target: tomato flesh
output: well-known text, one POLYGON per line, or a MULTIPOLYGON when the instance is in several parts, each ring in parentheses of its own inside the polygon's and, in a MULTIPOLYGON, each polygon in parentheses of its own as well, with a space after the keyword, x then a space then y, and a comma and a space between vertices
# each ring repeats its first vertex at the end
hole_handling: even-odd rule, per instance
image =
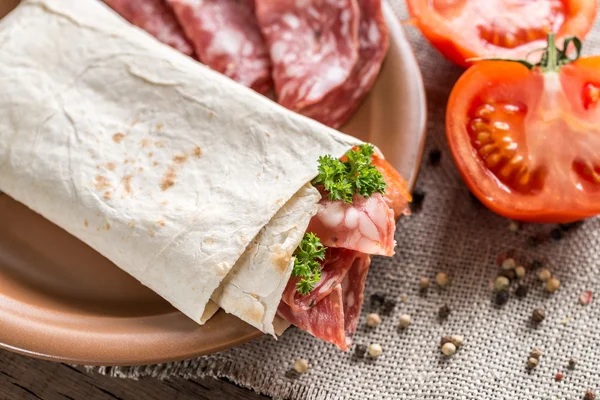
POLYGON ((565 222, 579 219, 600 213, 600 73, 600 56, 579 61, 562 67, 559 72, 543 72, 539 69, 530 70, 516 63, 490 61, 477 64, 466 72, 459 80, 450 97, 447 118, 447 133, 453 155, 461 174, 476 196, 489 207, 500 214, 520 220, 546 222, 565 222))
MULTIPOLYGON (((469 66, 468 58, 478 57, 524 58, 531 52, 544 46, 548 32, 556 32, 560 44, 564 37, 574 35, 582 39, 592 26, 596 13, 596 0, 406 0, 413 19, 427 38, 448 58, 459 65, 469 66)), ((529 59, 534 62, 539 60, 540 53, 531 54, 529 59)))

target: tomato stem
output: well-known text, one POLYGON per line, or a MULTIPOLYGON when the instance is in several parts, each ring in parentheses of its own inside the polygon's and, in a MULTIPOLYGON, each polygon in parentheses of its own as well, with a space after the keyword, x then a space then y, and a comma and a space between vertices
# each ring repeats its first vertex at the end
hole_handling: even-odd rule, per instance
POLYGON ((541 59, 538 63, 534 64, 524 59, 492 58, 473 58, 466 60, 470 62, 475 61, 506 61, 519 63, 531 70, 538 67, 545 72, 557 72, 562 66, 570 63, 578 59, 581 53, 582 43, 580 39, 575 36, 565 37, 563 44, 563 48, 559 49, 556 45, 556 38, 554 32, 549 32, 547 38, 547 46, 542 49, 543 53, 541 59), (567 53, 571 44, 573 44, 575 51, 574 57, 569 57, 567 53))

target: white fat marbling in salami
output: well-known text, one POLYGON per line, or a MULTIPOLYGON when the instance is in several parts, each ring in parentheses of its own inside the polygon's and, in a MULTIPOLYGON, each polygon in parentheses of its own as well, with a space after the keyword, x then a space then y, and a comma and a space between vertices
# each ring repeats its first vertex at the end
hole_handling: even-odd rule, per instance
POLYGON ((318 103, 332 91, 344 83, 350 76, 358 60, 358 35, 359 13, 357 0, 256 0, 256 13, 259 25, 268 44, 273 65, 273 76, 278 102, 287 108, 301 112, 307 106, 318 103))
POLYGON ((380 0, 358 0, 360 6, 359 51, 359 59, 349 78, 340 86, 331 92, 319 102, 302 109, 301 113, 333 128, 338 128, 350 118, 372 87, 378 75, 389 46, 389 36, 382 9, 380 0))
POLYGON ((162 42, 171 46, 187 55, 193 55, 193 49, 184 34, 173 12, 167 4, 165 0, 103 0, 107 4, 123 17, 131 23, 145 30, 162 42))
POLYGON ((261 93, 266 93, 272 86, 270 59, 266 45, 258 27, 254 13, 254 0, 206 0, 202 1, 186 0, 168 0, 175 12, 188 37, 192 42, 200 61, 215 70, 261 93))

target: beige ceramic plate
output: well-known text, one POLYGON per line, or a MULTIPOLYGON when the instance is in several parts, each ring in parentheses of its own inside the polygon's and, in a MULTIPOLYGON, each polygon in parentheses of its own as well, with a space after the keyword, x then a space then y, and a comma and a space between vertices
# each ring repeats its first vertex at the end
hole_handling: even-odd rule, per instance
MULTIPOLYGON (((86 245, 5 195, 0 195, 0 347, 36 357, 79 364, 120 365, 148 364, 183 359, 214 352, 246 342, 262 334, 234 317, 220 311, 205 326, 198 326, 163 300, 86 245)), ((386 4, 386 14, 392 40, 388 57, 374 89, 352 120, 343 130, 379 146, 394 166, 413 184, 415 179, 423 148, 425 119, 425 102, 421 76, 412 51, 393 12, 386 4)), ((16 0, 0 0, 0 17, 15 6, 16 0)))

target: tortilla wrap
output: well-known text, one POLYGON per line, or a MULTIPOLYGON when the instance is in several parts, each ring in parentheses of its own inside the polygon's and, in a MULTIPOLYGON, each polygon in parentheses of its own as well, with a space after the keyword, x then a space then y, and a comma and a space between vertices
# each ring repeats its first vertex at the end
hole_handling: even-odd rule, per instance
POLYGON ((267 332, 273 332, 272 318, 293 263, 287 258, 299 242, 308 216, 313 214, 318 200, 305 185, 317 174, 317 158, 328 153, 338 158, 358 141, 290 111, 188 58, 127 23, 97 0, 26 0, 0 24, 0 189, 92 247, 200 324, 217 309, 208 303, 211 295, 220 306, 267 332), (218 288, 233 267, 235 273, 218 288), (262 307, 263 314, 251 312, 262 307), (283 213, 272 219, 285 206, 283 213))

